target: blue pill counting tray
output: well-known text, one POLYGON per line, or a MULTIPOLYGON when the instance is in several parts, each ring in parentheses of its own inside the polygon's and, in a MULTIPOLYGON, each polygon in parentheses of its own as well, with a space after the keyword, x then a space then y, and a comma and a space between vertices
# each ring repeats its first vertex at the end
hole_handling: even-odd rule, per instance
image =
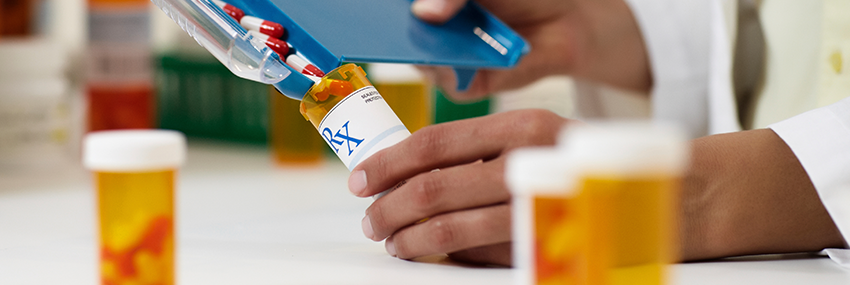
MULTIPOLYGON (((302 55, 324 72, 329 72, 344 62, 378 62, 452 66, 458 78, 458 89, 465 90, 479 68, 509 68, 516 64, 521 57, 529 51, 530 47, 521 37, 499 20, 476 4, 470 1, 455 18, 441 25, 428 24, 414 17, 410 11, 411 0, 354 1, 350 0, 224 0, 232 5, 241 9, 248 15, 279 23, 287 29, 287 34, 284 38, 302 55)), ((312 84, 310 80, 292 69, 293 74, 274 86, 290 98, 300 99, 312 84)))

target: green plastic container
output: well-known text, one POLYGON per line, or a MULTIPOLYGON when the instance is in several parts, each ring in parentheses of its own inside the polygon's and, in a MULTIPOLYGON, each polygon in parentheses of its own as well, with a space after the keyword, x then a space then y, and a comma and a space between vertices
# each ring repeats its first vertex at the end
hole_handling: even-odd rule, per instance
POLYGON ((490 114, 491 103, 491 99, 488 98, 478 102, 463 104, 455 103, 446 98, 446 97, 440 88, 433 88, 435 101, 434 108, 434 124, 483 116, 490 114))
POLYGON ((166 54, 159 57, 159 67, 157 73, 157 87, 159 128, 183 131, 187 136, 266 144, 268 125, 268 87, 263 84, 250 81, 235 76, 211 56, 186 56, 175 54, 166 54))

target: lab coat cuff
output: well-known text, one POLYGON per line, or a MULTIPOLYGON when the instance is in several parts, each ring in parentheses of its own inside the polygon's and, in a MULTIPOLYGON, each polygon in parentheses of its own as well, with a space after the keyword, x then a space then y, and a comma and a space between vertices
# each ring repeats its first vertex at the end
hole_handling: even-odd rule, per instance
POLYGON ((789 119, 767 126, 784 140, 794 153, 804 168, 816 189, 823 204, 843 236, 846 243, 850 243, 850 97, 832 105, 807 112, 789 119))

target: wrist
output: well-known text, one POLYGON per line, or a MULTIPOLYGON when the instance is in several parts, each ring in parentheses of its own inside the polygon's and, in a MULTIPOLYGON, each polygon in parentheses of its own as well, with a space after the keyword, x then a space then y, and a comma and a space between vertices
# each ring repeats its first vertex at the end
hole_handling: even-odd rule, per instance
POLYGON ((841 236, 825 209, 805 171, 788 146, 771 129, 758 130, 711 136, 695 140, 692 144, 692 164, 685 178, 681 208, 682 256, 686 260, 703 259, 752 254, 818 251, 826 247, 841 246, 841 236))

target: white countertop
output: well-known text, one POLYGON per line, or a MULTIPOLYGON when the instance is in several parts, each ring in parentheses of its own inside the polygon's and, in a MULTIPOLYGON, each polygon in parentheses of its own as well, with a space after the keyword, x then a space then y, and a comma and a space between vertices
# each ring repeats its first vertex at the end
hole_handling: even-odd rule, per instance
MULTIPOLYGON (((322 166, 306 169, 273 167, 266 149, 261 147, 203 142, 190 144, 188 165, 178 174, 177 204, 177 283, 182 285, 195 284, 513 284, 513 270, 504 268, 481 268, 454 263, 442 257, 431 257, 415 262, 400 260, 387 255, 382 244, 370 241, 361 234, 360 221, 371 199, 356 198, 348 192, 346 185, 348 172, 338 161, 330 161, 322 166)), ((0 284, 97 284, 98 279, 96 250, 94 193, 89 173, 81 169, 67 169, 38 175, 0 172, 0 284)), ((850 272, 824 257, 802 254, 798 255, 755 257, 730 260, 674 265, 673 284, 850 284, 850 272)))

